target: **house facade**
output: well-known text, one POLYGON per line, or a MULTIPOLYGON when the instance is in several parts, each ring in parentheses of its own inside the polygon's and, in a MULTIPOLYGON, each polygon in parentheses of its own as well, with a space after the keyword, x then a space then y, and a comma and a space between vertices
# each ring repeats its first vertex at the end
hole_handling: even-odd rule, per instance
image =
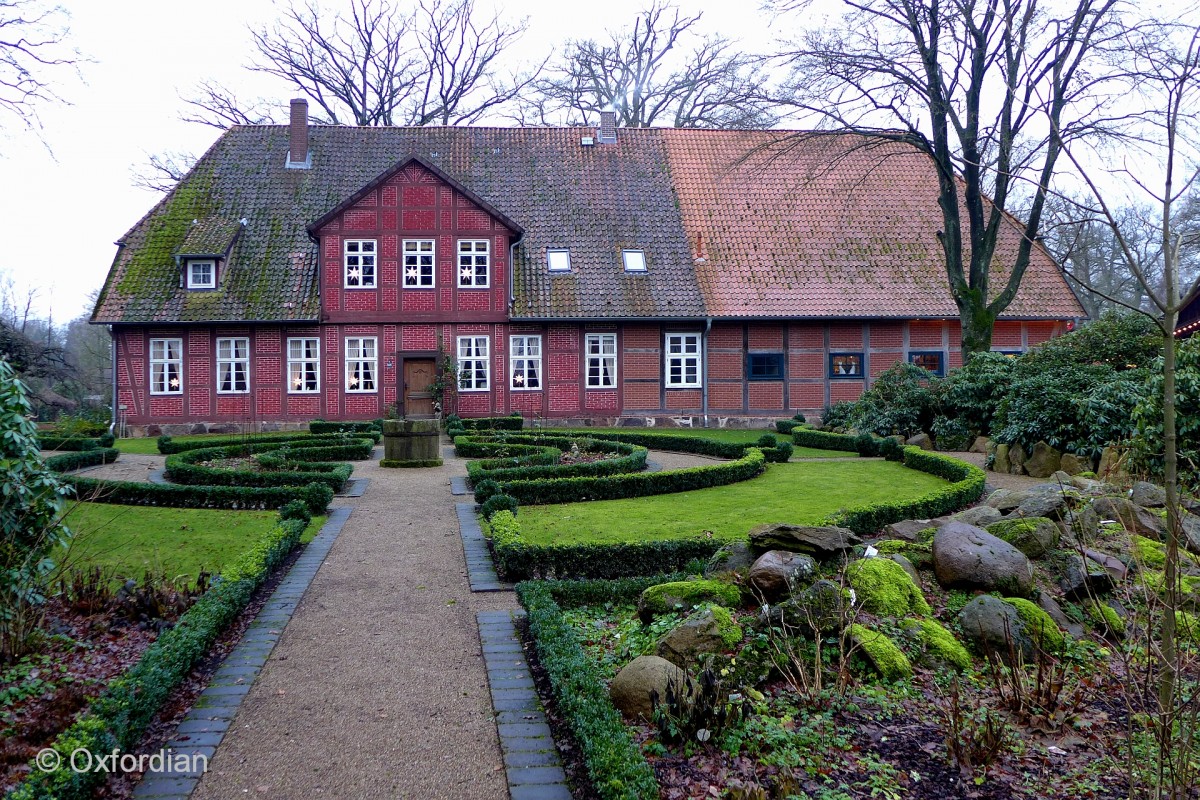
MULTIPOLYGON (((519 412, 552 423, 736 425, 855 399, 889 366, 906 360, 942 373, 961 364, 957 312, 947 290, 938 241, 937 181, 927 158, 908 146, 860 137, 760 131, 617 130, 607 118, 600 128, 351 128, 309 125, 304 101, 294 101, 290 126, 239 126, 226 131, 177 188, 124 235, 92 320, 112 327, 118 421, 140 433, 300 426, 315 418, 352 420, 453 411, 467 417, 519 412)), ((993 347, 1021 352, 1061 332, 1084 313, 1048 254, 1037 245, 1018 298, 996 325, 993 347)), ((1021 234, 1015 224, 1004 231, 997 261, 1016 249, 1021 234)))

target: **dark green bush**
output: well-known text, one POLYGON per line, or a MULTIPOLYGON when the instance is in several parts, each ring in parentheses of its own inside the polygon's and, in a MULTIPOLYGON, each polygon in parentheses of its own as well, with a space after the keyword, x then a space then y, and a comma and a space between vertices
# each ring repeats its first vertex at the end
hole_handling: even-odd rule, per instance
POLYGON ((555 432, 563 436, 577 436, 600 440, 625 442, 655 450, 689 453, 720 458, 735 459, 744 456, 749 446, 744 444, 721 442, 699 436, 691 436, 660 433, 635 429, 616 431, 584 431, 564 430, 555 432))
POLYGON ((381 420, 332 422, 328 421, 315 420, 309 423, 309 432, 314 435, 339 433, 354 434, 368 433, 381 434, 382 430, 381 420))
POLYGON ((908 437, 929 429, 938 410, 941 379, 929 371, 910 363, 897 363, 877 377, 854 406, 850 424, 862 431, 884 436, 898 434, 908 437))
POLYGON ((950 418, 943 416, 939 416, 933 421, 932 432, 938 450, 948 451, 964 451, 970 446, 972 439, 972 433, 965 421, 961 418, 950 418))
POLYGON ((823 427, 834 428, 844 428, 850 425, 855 412, 855 403, 851 401, 840 401, 824 408, 821 419, 823 427))
POLYGON ((48 468, 57 472, 68 472, 92 466, 111 463, 117 460, 121 452, 113 448, 98 448, 69 452, 46 458, 44 463, 48 468))
POLYGON ((1151 373, 1150 369, 1133 369, 1116 372, 1109 380, 1094 387, 1078 404, 1082 430, 1079 438, 1075 443, 1077 453, 1097 458, 1105 447, 1112 444, 1125 444, 1135 433, 1135 410, 1144 400, 1147 391, 1153 390, 1150 380, 1151 373))
POLYGON ((1093 366, 1065 365, 1048 371, 1031 374, 1016 380, 998 407, 993 427, 993 440, 1005 444, 1020 443, 1027 452, 1040 440, 1061 451, 1086 452, 1092 449, 1080 407, 1083 399, 1098 387, 1116 377, 1114 370, 1105 365, 1093 366))
POLYGON ((102 480, 63 474, 61 481, 71 488, 76 497, 90 501, 114 504, 180 508, 198 508, 236 510, 275 510, 292 500, 303 501, 313 514, 323 514, 334 496, 333 489, 324 483, 311 483, 301 486, 257 487, 160 484, 102 480))
POLYGON ((497 511, 510 511, 515 517, 518 509, 518 503, 517 499, 507 494, 500 493, 491 495, 482 505, 481 511, 485 519, 490 520, 497 511))
POLYGON ((514 416, 471 418, 462 418, 460 422, 462 427, 469 431, 484 431, 497 430, 518 431, 523 429, 524 419, 519 415, 514 416))
POLYGON ((474 496, 476 503, 481 504, 485 502, 491 497, 501 493, 501 488, 498 482, 490 479, 486 479, 474 484, 474 496))
POLYGON ((792 438, 795 445, 810 448, 850 452, 856 452, 857 448, 854 437, 846 435, 806 429, 798 429, 793 431, 792 438))
POLYGON ((764 455, 769 462, 774 462, 783 463, 788 461, 794 452, 794 445, 789 441, 783 440, 778 442, 774 448, 768 448, 763 450, 764 455))
POLYGON ((592 783, 602 800, 641 800, 659 796, 657 779, 609 698, 595 661, 584 652, 572 627, 563 617, 549 590, 541 583, 523 583, 517 587, 519 600, 526 610, 539 659, 549 679, 559 712, 577 740, 592 783))
POLYGON ((777 440, 773 434, 765 433, 756 441, 756 446, 760 448, 772 448, 776 446, 777 440))
POLYGON ((462 437, 461 446, 456 443, 456 453, 471 452, 491 452, 506 456, 467 463, 468 478, 474 483, 485 478, 502 481, 608 475, 639 472, 645 469, 647 452, 645 448, 620 442, 591 439, 578 439, 547 435, 507 437, 502 440, 495 440, 482 437, 462 437), (582 452, 618 454, 615 458, 571 464, 559 464, 561 454, 575 446, 582 452), (514 445, 521 447, 533 447, 537 450, 524 455, 514 455, 514 445))
MULTIPOLYGON (((1200 336, 1194 336, 1180 343, 1177 349, 1176 366, 1176 429, 1180 476, 1182 485, 1195 487, 1200 481, 1200 336)), ((1130 414, 1133 430, 1130 446, 1131 463, 1134 467, 1156 477, 1162 475, 1164 468, 1164 437, 1162 404, 1163 380, 1161 361, 1154 363, 1141 397, 1130 414)))
POLYGON ((963 367, 950 373, 943 383, 942 407, 947 416, 960 419, 970 431, 983 435, 990 434, 997 409, 1012 381, 1017 359, 998 353, 973 353, 963 367))
POLYGON ((80 451, 96 449, 103 446, 112 446, 112 436, 108 435, 108 444, 102 445, 100 439, 85 437, 60 437, 43 432, 39 432, 37 436, 38 445, 41 450, 52 451, 80 451))
POLYGON ((341 490, 352 473, 352 465, 341 463, 325 463, 307 460, 320 457, 366 457, 373 447, 371 440, 363 439, 349 445, 336 445, 312 447, 300 447, 293 444, 273 442, 192 450, 168 456, 166 460, 166 477, 173 482, 192 485, 273 486, 296 486, 314 482, 326 483, 335 491, 341 490), (214 459, 246 457, 265 453, 268 469, 260 471, 231 469, 203 465, 202 462, 214 459), (286 456, 279 452, 286 447, 286 456))
POLYGON ((211 587, 180 619, 176 625, 162 633, 133 667, 110 683, 79 720, 58 736, 52 746, 61 754, 60 767, 47 773, 34 768, 24 782, 6 797, 10 800, 86 800, 106 778, 104 770, 76 772, 70 768, 72 752, 82 747, 93 753, 111 752, 116 748, 127 751, 134 749, 160 708, 201 659, 205 657, 218 637, 247 605, 253 593, 297 544, 306 524, 298 520, 282 520, 230 566, 211 587))
POLYGON ((878 448, 878 454, 882 456, 889 461, 902 461, 904 457, 904 445, 892 437, 885 437, 879 441, 878 448))
POLYGON ((1053 339, 1035 348, 1018 360, 1017 369, 1021 375, 1050 372, 1066 366, 1101 364, 1118 371, 1140 367, 1147 367, 1162 354, 1162 336, 1155 322, 1144 315, 1130 312, 1107 312, 1098 319, 1082 326, 1075 331, 1053 339))
POLYGON ((303 501, 297 499, 295 500, 290 500, 281 507, 279 512, 281 520, 302 520, 306 526, 311 521, 312 515, 311 511, 303 501))
POLYGON ((806 422, 806 418, 804 414, 800 412, 795 413, 791 419, 802 424, 806 422))
POLYGON ((370 440, 372 444, 377 444, 381 437, 381 433, 373 429, 355 434, 337 433, 312 434, 308 433, 279 433, 234 435, 182 441, 175 441, 169 436, 160 436, 157 441, 159 453, 168 455, 200 449, 241 445, 272 444, 295 443, 302 446, 310 447, 334 446, 370 440))
POLYGON ((793 430, 802 426, 805 423, 792 420, 777 420, 774 424, 777 431, 783 434, 791 434, 793 430))
POLYGON ((854 447, 860 456, 865 457, 873 457, 879 455, 879 443, 881 440, 869 433, 864 432, 859 434, 853 438, 854 447))

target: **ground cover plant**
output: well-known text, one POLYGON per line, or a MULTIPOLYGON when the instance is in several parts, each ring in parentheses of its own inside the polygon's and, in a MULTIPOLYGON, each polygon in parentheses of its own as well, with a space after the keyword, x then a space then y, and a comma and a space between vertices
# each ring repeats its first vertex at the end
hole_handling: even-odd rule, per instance
POLYGON ((535 544, 590 543, 615 543, 636 540, 675 539, 699 536, 727 539, 743 536, 755 524, 784 521, 800 524, 814 523, 844 508, 888 501, 927 493, 946 486, 944 480, 889 462, 852 460, 826 463, 803 462, 772 465, 765 474, 751 481, 690 492, 622 500, 520 507, 521 535, 535 544))

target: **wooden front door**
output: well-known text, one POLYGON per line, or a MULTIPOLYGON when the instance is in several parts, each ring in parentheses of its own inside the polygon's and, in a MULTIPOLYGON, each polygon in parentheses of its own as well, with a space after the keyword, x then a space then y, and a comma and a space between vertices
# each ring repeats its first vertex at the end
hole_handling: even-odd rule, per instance
POLYGON ((405 359, 403 371, 403 384, 401 388, 404 415, 409 418, 434 417, 433 398, 430 388, 435 379, 435 361, 431 359, 405 359))

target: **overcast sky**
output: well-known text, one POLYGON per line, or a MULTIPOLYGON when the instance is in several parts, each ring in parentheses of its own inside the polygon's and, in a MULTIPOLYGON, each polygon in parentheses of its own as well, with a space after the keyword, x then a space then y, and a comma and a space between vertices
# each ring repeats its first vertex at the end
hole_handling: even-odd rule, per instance
MULTIPOLYGON (((219 134, 215 129, 179 121, 184 96, 201 80, 213 80, 234 88, 240 96, 277 97, 282 109, 294 93, 279 83, 241 69, 251 53, 249 26, 264 29, 278 14, 272 0, 205 0, 196 4, 155 0, 67 0, 63 4, 71 14, 71 41, 91 62, 80 65, 80 81, 63 72, 56 73, 57 91, 71 105, 41 106, 42 139, 16 127, 13 119, 0 119, 0 271, 12 275, 20 287, 39 289, 38 309, 61 323, 88 310, 86 295, 101 286, 116 251, 114 244, 161 196, 133 186, 130 173, 152 154, 168 151, 203 152, 219 134)), ((563 3, 559 0, 510 0, 502 5, 512 17, 529 17, 530 27, 521 48, 532 56, 544 54, 567 38, 590 37, 631 22, 646 0, 563 3)), ((758 10, 758 1, 682 0, 684 10, 703 10, 702 30, 726 34, 760 46, 772 40, 771 17, 758 10)))

